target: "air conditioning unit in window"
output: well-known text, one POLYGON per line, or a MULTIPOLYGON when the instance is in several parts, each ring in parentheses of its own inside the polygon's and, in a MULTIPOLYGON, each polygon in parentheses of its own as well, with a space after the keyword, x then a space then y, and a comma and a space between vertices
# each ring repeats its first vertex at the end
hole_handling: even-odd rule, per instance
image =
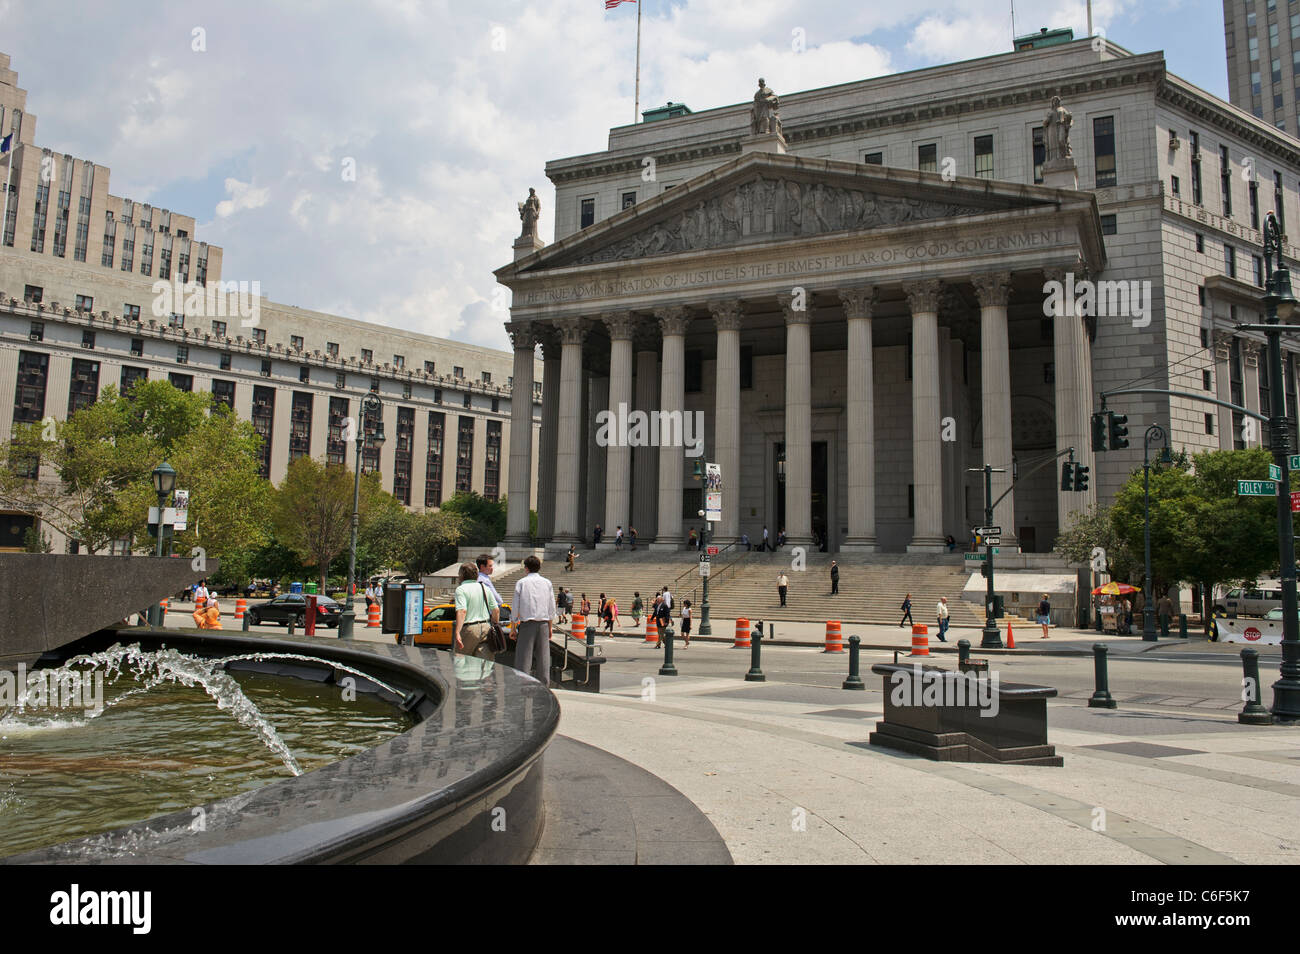
POLYGON ((42 340, 40 334, 33 332, 29 334, 29 339, 34 341, 38 341, 42 340))
POLYGON ((1169 147, 1170 150, 1177 150, 1180 146, 1180 141, 1177 133, 1171 130, 1170 132, 1169 147))

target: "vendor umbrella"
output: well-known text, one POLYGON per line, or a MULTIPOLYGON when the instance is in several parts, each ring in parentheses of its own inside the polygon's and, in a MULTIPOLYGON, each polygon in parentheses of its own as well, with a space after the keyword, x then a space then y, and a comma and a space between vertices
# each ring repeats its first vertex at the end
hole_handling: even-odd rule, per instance
POLYGON ((1135 593, 1139 592, 1138 588, 1126 583, 1112 581, 1095 588, 1092 592, 1093 595, 1119 595, 1135 593))

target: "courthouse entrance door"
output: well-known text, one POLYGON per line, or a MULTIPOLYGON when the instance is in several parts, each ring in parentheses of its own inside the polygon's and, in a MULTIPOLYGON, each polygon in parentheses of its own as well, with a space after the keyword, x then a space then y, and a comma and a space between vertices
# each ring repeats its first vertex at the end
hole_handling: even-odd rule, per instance
POLYGON ((814 441, 811 445, 811 484, 812 488, 811 503, 811 523, 815 542, 814 546, 818 549, 829 546, 828 465, 828 443, 824 441, 814 441))

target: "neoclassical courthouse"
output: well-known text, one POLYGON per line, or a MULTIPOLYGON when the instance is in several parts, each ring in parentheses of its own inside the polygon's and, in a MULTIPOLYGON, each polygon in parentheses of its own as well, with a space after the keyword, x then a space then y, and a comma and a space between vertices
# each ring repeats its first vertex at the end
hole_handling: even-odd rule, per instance
MULTIPOLYGON (((995 512, 1004 544, 1044 552, 1075 511, 1110 498, 1141 459, 1143 428, 1158 421, 1188 451, 1247 446, 1268 439, 1214 406, 1182 398, 1113 398, 1109 408, 1129 415, 1132 448, 1099 455, 1090 450, 1089 419, 1101 390, 1141 386, 1196 392, 1266 412, 1279 395, 1264 373, 1260 339, 1232 330, 1262 313, 1262 217, 1274 208, 1285 223, 1300 222, 1300 140, 1168 73, 1162 52, 1135 55, 1103 39, 1076 41, 777 97, 763 85, 752 102, 695 113, 680 104, 649 112, 645 123, 611 129, 607 151, 549 162, 545 171, 555 187, 555 242, 536 239, 530 202, 513 262, 495 273, 510 288, 515 387, 529 388, 536 346, 543 356, 542 432, 516 426, 511 431, 510 541, 526 541, 530 474, 537 463, 539 536, 556 545, 630 525, 655 546, 680 547, 704 503, 683 446, 621 446, 597 440, 597 414, 621 407, 703 415, 705 460, 720 464, 724 491, 719 541, 784 528, 794 544, 824 540, 830 551, 938 551, 949 533, 963 543, 983 520, 985 463, 995 466, 994 496, 1022 477, 995 512), (1049 281, 1122 283, 1134 296, 1083 313, 1044 292, 1049 281), (1088 492, 1062 492, 1059 465, 1029 473, 1035 463, 1070 446, 1092 475, 1088 492)), ((1295 353, 1287 350, 1286 400, 1295 400, 1295 353)))

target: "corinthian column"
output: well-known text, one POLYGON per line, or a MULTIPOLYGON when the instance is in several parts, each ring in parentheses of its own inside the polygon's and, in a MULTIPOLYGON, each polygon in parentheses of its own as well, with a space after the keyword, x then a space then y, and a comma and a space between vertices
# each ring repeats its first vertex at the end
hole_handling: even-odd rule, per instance
POLYGON ((811 471, 811 388, 810 321, 811 294, 805 293, 802 301, 791 295, 778 296, 786 322, 785 435, 786 478, 785 511, 787 541, 794 545, 809 546, 813 543, 811 519, 812 476, 811 471))
POLYGON ((555 322, 561 336, 562 348, 557 443, 555 541, 563 543, 579 542, 580 538, 578 495, 581 484, 581 442, 584 436, 586 422, 582 418, 582 348, 586 332, 584 318, 562 318, 555 322))
MULTIPOLYGON (((1087 391, 1089 377, 1084 363, 1088 361, 1088 346, 1083 318, 1077 314, 1074 301, 1068 294, 1058 295, 1051 309, 1054 329, 1054 355, 1056 446, 1058 451, 1073 446, 1075 450, 1075 463, 1090 467, 1090 486, 1087 492, 1058 491, 1058 533, 1068 529, 1075 513, 1084 511, 1095 502, 1095 482, 1097 477, 1091 443, 1089 420, 1092 404, 1091 395, 1087 391)), ((1058 281, 1067 292, 1086 276, 1081 266, 1073 270, 1054 269, 1044 272, 1048 281, 1058 281)))
MULTIPOLYGON (((982 448, 984 465, 1005 469, 1003 473, 992 473, 992 498, 996 500, 1011 487, 1012 441, 1010 367, 1007 308, 1011 287, 1009 271, 972 275, 972 281, 980 304, 982 416, 982 448)), ((1003 546, 1016 546, 1014 494, 1009 494, 995 507, 993 523, 1001 527, 1003 546)))
POLYGON ((875 515, 874 393, 872 322, 876 293, 875 285, 840 290, 839 295, 847 322, 847 412, 848 534, 840 549, 846 552, 874 552, 876 548, 875 515))
POLYGON ((512 322, 506 326, 514 346, 513 383, 511 397, 511 423, 507 526, 505 543, 515 546, 525 546, 529 543, 531 496, 532 452, 533 373, 536 338, 530 322, 512 322))
POLYGON ((941 419, 938 340, 938 300, 943 286, 937 279, 904 284, 912 315, 912 334, 913 493, 914 531, 907 551, 938 552, 943 549, 945 537, 942 525, 941 419))
POLYGON ((717 344, 714 440, 710 456, 719 466, 722 477, 722 520, 713 526, 712 541, 723 545, 737 541, 739 536, 740 448, 741 423, 740 416, 740 333, 742 325, 742 304, 739 300, 709 302, 708 308, 714 319, 717 331, 717 344))
MULTIPOLYGON (((543 351, 543 387, 542 420, 539 438, 540 452, 538 515, 538 536, 544 542, 552 540, 555 530, 555 503, 557 448, 561 367, 561 344, 553 327, 542 326, 537 332, 543 351)), ((445 447, 454 447, 451 435, 455 432, 445 431, 444 443, 445 447)), ((444 453, 444 458, 454 462, 454 456, 444 453)), ((454 421, 454 417, 448 415, 448 421, 454 421)))
POLYGON ((653 546, 658 549, 679 549, 682 544, 682 474, 684 454, 684 335, 691 320, 684 306, 673 306, 656 311, 663 341, 660 406, 659 461, 659 498, 657 530, 653 546))
MULTIPOLYGON (((658 467, 657 448, 640 443, 632 448, 632 526, 638 530, 639 541, 647 543, 654 539, 657 522, 657 483, 658 467)), ((634 342, 636 370, 635 391, 635 409, 647 416, 658 407, 659 376, 657 346, 657 326, 647 321, 639 330, 634 342)))
POLYGON ((609 438, 606 442, 606 471, 603 527, 608 544, 602 541, 601 548, 614 545, 616 530, 620 525, 625 533, 631 525, 630 491, 632 450, 626 441, 628 436, 620 425, 626 420, 631 409, 633 387, 632 344, 637 322, 630 311, 603 314, 602 319, 611 338, 610 371, 608 382, 609 438))

